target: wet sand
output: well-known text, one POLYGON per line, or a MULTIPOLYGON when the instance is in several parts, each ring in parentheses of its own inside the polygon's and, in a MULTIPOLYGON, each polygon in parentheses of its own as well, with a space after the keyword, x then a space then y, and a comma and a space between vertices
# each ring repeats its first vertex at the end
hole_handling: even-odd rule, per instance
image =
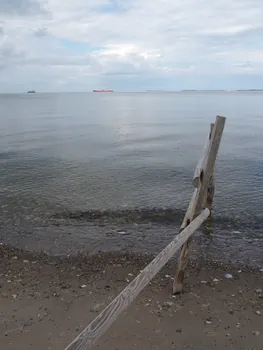
MULTIPOLYGON (((210 349, 250 349, 257 350, 262 349, 263 339, 263 271, 258 268, 251 269, 241 266, 217 264, 207 260, 200 259, 190 262, 187 271, 184 294, 171 297, 172 278, 174 271, 174 261, 167 265, 145 289, 136 300, 99 341, 94 345, 94 349, 106 350, 135 349, 153 350, 180 349, 193 349, 197 350, 210 349), (225 278, 226 273, 231 274, 232 278, 225 278)), ((35 254, 16 249, 3 244, 0 247, 1 274, 0 279, 0 342, 2 350, 25 350, 29 349, 42 350, 63 350, 93 318, 145 267, 152 257, 135 254, 102 253, 95 256, 54 257, 43 254, 35 254)))

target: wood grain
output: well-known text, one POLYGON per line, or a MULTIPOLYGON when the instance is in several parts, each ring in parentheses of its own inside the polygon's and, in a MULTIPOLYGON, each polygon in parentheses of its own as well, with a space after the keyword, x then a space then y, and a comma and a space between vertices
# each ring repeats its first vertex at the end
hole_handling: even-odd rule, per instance
MULTIPOLYGON (((196 188, 193 195, 181 226, 181 230, 184 230, 191 222, 201 211, 206 189, 209 184, 209 180, 213 176, 215 165, 216 158, 221 140, 224 128, 226 117, 217 116, 212 132, 210 141, 208 146, 205 150, 204 158, 202 156, 202 174, 200 174, 198 181, 198 188, 196 188)), ((177 270, 173 284, 173 295, 182 292, 183 286, 182 285, 188 261, 190 239, 185 242, 182 248, 180 256, 178 262, 177 270)))
POLYGON ((176 236, 174 240, 131 282, 96 318, 90 325, 86 327, 83 331, 71 344, 67 346, 65 350, 85 350, 90 348, 106 331, 117 318, 129 305, 138 295, 142 290, 153 278, 167 262, 171 259, 184 243, 200 226, 210 215, 210 211, 207 208, 188 225, 186 229, 176 236))

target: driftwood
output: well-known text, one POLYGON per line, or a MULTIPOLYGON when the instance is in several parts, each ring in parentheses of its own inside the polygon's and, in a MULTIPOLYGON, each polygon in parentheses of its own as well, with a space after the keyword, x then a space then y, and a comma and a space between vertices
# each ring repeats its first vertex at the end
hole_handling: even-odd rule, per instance
POLYGON ((214 124, 211 124, 210 127, 210 131, 207 138, 205 145, 204 150, 196 166, 193 179, 193 184, 196 188, 198 187, 200 183, 200 179, 202 178, 203 174, 207 159, 207 157, 209 150, 210 143, 212 135, 212 131, 214 126, 214 124))
MULTIPOLYGON (((214 165, 214 168, 213 173, 209 179, 208 184, 208 185, 205 190, 204 203, 204 207, 207 208, 211 211, 212 210, 213 200, 215 189, 215 171, 216 165, 214 165)), ((212 135, 212 131, 214 126, 213 122, 210 126, 210 135, 212 135)))
MULTIPOLYGON (((202 170, 199 173, 199 177, 194 176, 198 179, 198 186, 195 190, 191 200, 187 211, 181 226, 181 230, 184 230, 191 222, 201 211, 206 189, 208 186, 209 181, 213 175, 215 167, 215 162, 223 132, 225 123, 225 118, 218 116, 214 125, 210 139, 209 143, 206 145, 204 157, 201 158, 202 167, 199 162, 197 166, 202 170)), ((178 263, 177 271, 175 277, 173 285, 173 294, 180 293, 183 287, 182 284, 184 277, 188 261, 188 253, 189 249, 190 239, 188 239, 182 248, 178 263)), ((194 173, 197 174, 198 170, 194 173)))
POLYGON ((178 235, 175 238, 133 281, 100 313, 90 325, 86 327, 83 331, 65 350, 85 350, 90 348, 106 331, 117 318, 129 305, 138 295, 142 290, 153 278, 160 270, 175 254, 182 246, 209 216, 211 212, 207 209, 205 209, 178 235))

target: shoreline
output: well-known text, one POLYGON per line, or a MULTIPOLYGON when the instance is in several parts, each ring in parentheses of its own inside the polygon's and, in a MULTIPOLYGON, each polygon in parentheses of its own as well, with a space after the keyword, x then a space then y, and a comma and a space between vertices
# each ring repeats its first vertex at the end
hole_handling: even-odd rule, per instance
MULTIPOLYGON (((260 349, 263 341, 263 269, 219 263, 201 258, 197 261, 190 261, 186 273, 183 293, 174 297, 171 296, 172 283, 175 267, 175 261, 169 262, 101 339, 93 347, 102 350, 111 349, 195 349, 213 348, 220 349, 260 349), (232 275, 231 280, 224 277, 227 273, 232 275)), ((0 340, 4 350, 36 349, 63 350, 133 278, 151 261, 152 257, 142 254, 103 253, 91 256, 84 255, 58 257, 29 252, 1 244, 0 249, 1 276, 0 291, 1 318, 0 325, 0 340)))

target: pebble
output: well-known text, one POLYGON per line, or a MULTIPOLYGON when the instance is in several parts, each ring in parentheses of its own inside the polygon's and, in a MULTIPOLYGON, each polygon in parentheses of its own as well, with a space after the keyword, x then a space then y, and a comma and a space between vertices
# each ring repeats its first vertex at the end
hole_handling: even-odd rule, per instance
POLYGON ((231 274, 225 274, 225 278, 230 279, 234 278, 233 277, 233 275, 231 274))
POLYGON ((258 331, 253 331, 252 333, 257 336, 261 335, 260 334, 260 332, 258 331))
POLYGON ((14 260, 17 260, 18 258, 19 257, 15 256, 11 258, 14 260))
POLYGON ((212 323, 210 320, 206 320, 206 324, 209 325, 213 324, 212 323))
POLYGON ((87 287, 84 283, 82 286, 81 284, 81 288, 86 288, 87 287))
POLYGON ((261 312, 257 310, 256 313, 257 315, 261 315, 261 312))
POLYGON ((208 283, 206 282, 208 281, 203 280, 199 283, 204 284, 208 283))
POLYGON ((170 301, 166 301, 168 302, 164 302, 163 306, 171 308, 169 307, 172 307, 174 304, 174 302, 170 301))
POLYGON ((262 293, 262 289, 257 289, 256 292, 257 293, 259 294, 262 293))
POLYGON ((27 260, 23 260, 23 263, 29 263, 29 261, 27 260))
POLYGON ((219 282, 219 281, 216 277, 214 280, 213 278, 213 282, 219 282))

